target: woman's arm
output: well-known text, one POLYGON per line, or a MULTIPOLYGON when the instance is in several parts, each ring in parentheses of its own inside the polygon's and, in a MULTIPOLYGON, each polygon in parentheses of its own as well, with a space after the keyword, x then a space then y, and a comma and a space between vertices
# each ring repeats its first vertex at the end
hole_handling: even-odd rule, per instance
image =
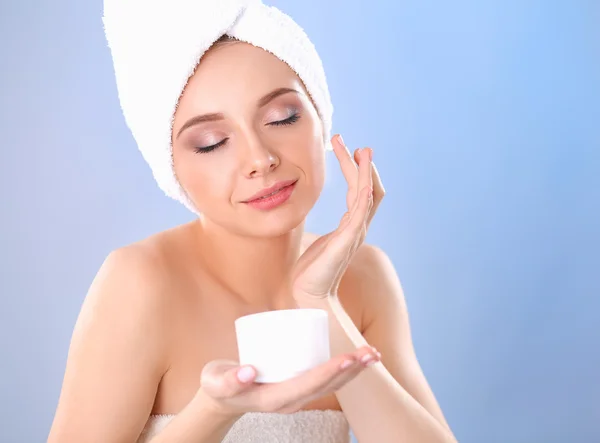
POLYGON ((397 382, 426 410, 449 431, 451 430, 428 382, 422 371, 415 352, 411 334, 408 310, 400 281, 391 261, 385 252, 372 246, 366 245, 361 256, 361 277, 363 282, 362 295, 363 302, 366 307, 366 314, 363 335, 367 341, 382 353, 382 363, 397 382))
MULTIPOLYGON (((161 270, 160 262, 141 247, 131 246, 113 252, 108 256, 91 286, 73 332, 60 398, 48 440, 49 443, 97 442, 102 443, 134 443, 138 438, 152 410, 158 385, 168 366, 169 329, 167 323, 170 313, 169 281, 161 270)), ((195 399, 152 441, 157 443, 167 441, 174 443, 220 442, 235 420, 212 413, 201 400, 195 399)))
POLYGON ((383 355, 381 360, 335 393, 355 435, 360 443, 412 442, 427 443, 448 443, 456 441, 420 368, 413 349, 404 297, 395 271, 386 255, 379 249, 363 244, 355 255, 341 283, 340 290, 341 297, 355 298, 364 308, 364 329, 362 334, 342 307, 343 298, 332 298, 321 306, 330 313, 332 353, 342 353, 367 344, 375 347, 383 355))

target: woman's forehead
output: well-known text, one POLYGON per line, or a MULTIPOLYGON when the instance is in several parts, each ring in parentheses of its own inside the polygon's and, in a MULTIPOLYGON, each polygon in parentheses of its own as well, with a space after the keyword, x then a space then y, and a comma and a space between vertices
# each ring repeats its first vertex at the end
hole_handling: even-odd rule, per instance
MULTIPOLYGON (((296 73, 285 63, 269 52, 246 43, 240 43, 222 45, 212 49, 203 56, 194 74, 190 79, 185 89, 180 102, 180 106, 185 108, 192 107, 196 108, 205 106, 214 107, 240 106, 244 104, 254 104, 266 94, 277 88, 292 88, 306 94, 305 88, 296 73)), ((221 112, 217 109, 195 109, 195 112, 221 112)))

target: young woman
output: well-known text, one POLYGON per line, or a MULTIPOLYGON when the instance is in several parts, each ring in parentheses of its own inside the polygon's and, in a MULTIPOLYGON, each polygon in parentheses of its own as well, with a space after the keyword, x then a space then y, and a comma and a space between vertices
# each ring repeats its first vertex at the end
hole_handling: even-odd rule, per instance
MULTIPOLYGON (((186 203, 201 215, 196 219, 110 253, 89 290, 74 331, 61 394, 48 442, 156 443, 261 442, 349 442, 349 427, 361 443, 406 442, 454 442, 454 438, 420 368, 411 343, 408 317, 400 283, 385 252, 363 243, 366 230, 384 194, 370 147, 350 153, 339 136, 328 139, 326 105, 311 84, 272 51, 226 36, 213 40, 185 84, 169 127, 170 162, 166 162, 184 193, 186 203), (329 312, 332 360, 291 380, 274 384, 254 384, 255 368, 238 366, 234 320, 243 315, 275 309, 318 308, 329 312), (335 232, 319 237, 304 231, 305 218, 320 195, 324 181, 325 147, 330 142, 348 183, 347 210, 335 232)), ((126 96, 120 83, 122 103, 138 99, 137 107, 160 106, 160 102, 142 101, 143 94, 126 96)), ((182 8, 179 16, 184 23, 191 13, 182 8)), ((123 107, 131 127, 135 126, 133 115, 123 107)), ((154 130, 150 116, 143 130, 154 130)), ((179 0, 167 4, 175 8, 187 2, 179 0)), ((257 8, 267 7, 256 2, 241 2, 257 8)), ((147 138, 136 136, 141 146, 147 138)))

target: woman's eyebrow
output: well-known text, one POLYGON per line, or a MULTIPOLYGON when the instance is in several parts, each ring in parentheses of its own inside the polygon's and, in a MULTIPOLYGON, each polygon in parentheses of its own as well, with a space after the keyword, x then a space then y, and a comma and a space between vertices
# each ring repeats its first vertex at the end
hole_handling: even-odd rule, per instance
POLYGON ((261 98, 258 102, 258 106, 259 108, 264 106, 277 97, 284 94, 288 93, 292 93, 301 94, 298 90, 291 88, 281 87, 283 88, 278 88, 270 92, 261 98))
POLYGON ((180 136, 183 131, 191 127, 201 123, 213 121, 223 120, 225 116, 221 113, 212 113, 208 114, 198 115, 187 120, 181 127, 176 136, 176 140, 180 136))

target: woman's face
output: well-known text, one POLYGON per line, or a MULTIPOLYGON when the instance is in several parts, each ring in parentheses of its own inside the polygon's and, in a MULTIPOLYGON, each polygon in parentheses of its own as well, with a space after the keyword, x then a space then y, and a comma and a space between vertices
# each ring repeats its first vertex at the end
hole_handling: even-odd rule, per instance
POLYGON ((286 233, 300 224, 318 199, 324 183, 324 149, 322 125, 317 113, 300 80, 290 67, 268 52, 248 44, 237 42, 220 46, 206 53, 184 91, 175 115, 173 129, 173 156, 176 176, 192 201, 205 218, 238 234, 257 236, 274 236, 286 233), (262 200, 253 199, 256 194, 286 185, 291 185, 262 200))

